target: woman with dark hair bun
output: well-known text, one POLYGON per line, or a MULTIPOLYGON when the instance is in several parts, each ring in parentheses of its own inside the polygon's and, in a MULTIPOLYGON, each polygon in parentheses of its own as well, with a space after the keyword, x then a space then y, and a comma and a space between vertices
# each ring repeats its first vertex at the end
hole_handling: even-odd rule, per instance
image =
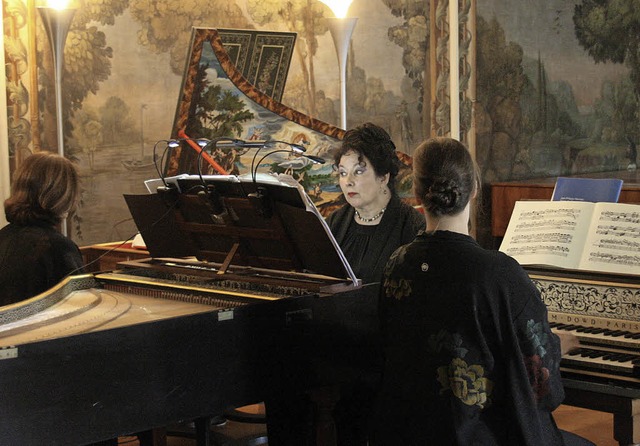
MULTIPOLYGON (((375 407, 370 442, 370 446, 421 445, 461 445, 540 446, 592 444, 582 438, 558 430, 551 412, 561 404, 564 394, 559 368, 561 353, 561 340, 550 330, 546 308, 535 285, 515 260, 500 252, 482 249, 469 234, 469 218, 471 206, 480 184, 476 166, 468 150, 458 141, 447 138, 435 138, 422 143, 413 154, 414 193, 425 209, 427 228, 412 241, 396 250, 385 267, 379 305, 384 353, 383 381, 375 407)), ((562 340, 562 350, 567 351, 577 345, 575 338, 567 337, 562 340)))
POLYGON ((70 272, 82 270, 83 263, 81 254, 77 245, 58 231, 55 227, 74 210, 80 195, 79 175, 74 164, 69 160, 59 155, 47 152, 38 152, 26 158, 16 171, 12 185, 12 195, 4 202, 5 214, 9 224, 0 229, 0 305, 15 303, 42 293, 56 284, 70 272))

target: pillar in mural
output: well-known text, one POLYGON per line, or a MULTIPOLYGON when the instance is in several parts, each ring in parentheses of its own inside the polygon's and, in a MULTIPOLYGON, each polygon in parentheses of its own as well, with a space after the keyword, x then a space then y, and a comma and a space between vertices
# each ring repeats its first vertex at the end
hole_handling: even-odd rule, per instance
POLYGON ((31 126, 29 115, 29 91, 23 80, 29 77, 28 69, 29 65, 28 54, 20 38, 20 34, 28 25, 29 15, 25 4, 20 1, 9 1, 3 2, 4 34, 4 44, 6 68, 7 109, 9 145, 9 151, 15 166, 19 165, 22 159, 30 154, 29 146, 31 142, 30 134, 31 126))
POLYGON ((430 127, 429 132, 431 136, 451 136, 451 119, 450 112, 451 100, 458 100, 460 112, 460 139, 473 150, 470 143, 474 141, 471 135, 473 128, 473 118, 472 107, 475 95, 475 0, 460 0, 450 3, 458 8, 458 49, 459 83, 459 94, 452 96, 450 92, 450 81, 451 63, 449 49, 450 35, 449 10, 450 0, 431 0, 430 5, 430 43, 429 47, 430 75, 430 127))

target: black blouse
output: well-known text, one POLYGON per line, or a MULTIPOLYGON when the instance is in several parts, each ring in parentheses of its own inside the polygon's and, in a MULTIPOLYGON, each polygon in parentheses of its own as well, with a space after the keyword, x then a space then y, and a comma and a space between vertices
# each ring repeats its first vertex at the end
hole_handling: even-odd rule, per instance
POLYGON ((0 305, 6 305, 24 300, 39 294, 54 286, 68 274, 72 272, 82 273, 83 261, 78 247, 74 242, 60 233, 52 226, 47 225, 37 226, 25 226, 14 224, 9 224, 0 230, 0 305))
POLYGON ((384 266, 391 255, 398 247, 412 241, 421 229, 425 228, 425 217, 417 210, 394 195, 391 199, 378 225, 372 226, 366 226, 360 225, 354 221, 355 209, 348 204, 337 210, 327 218, 327 223, 350 264, 356 276, 366 283, 380 282, 384 266))

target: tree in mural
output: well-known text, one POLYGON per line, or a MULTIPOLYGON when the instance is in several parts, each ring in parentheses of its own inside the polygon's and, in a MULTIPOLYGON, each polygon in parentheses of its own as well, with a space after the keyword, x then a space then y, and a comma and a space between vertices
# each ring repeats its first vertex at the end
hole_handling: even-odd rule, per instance
POLYGON ((298 34, 298 39, 303 39, 304 45, 296 44, 296 52, 300 62, 305 85, 307 104, 307 112, 312 116, 317 116, 315 76, 313 59, 318 49, 317 36, 325 34, 328 30, 323 20, 325 13, 329 11, 327 6, 316 0, 247 0, 247 10, 251 18, 259 25, 274 23, 280 24, 285 23, 289 30, 298 34))
MULTIPOLYGON (((113 55, 112 49, 107 45, 105 34, 97 29, 92 23, 113 24, 116 16, 121 15, 128 4, 128 0, 118 0, 107 2, 96 0, 85 0, 80 2, 80 6, 75 15, 66 42, 64 53, 65 60, 63 78, 63 112, 65 116, 65 135, 72 136, 73 130, 70 118, 78 110, 82 107, 82 103, 89 93, 95 94, 99 89, 99 84, 107 79, 111 73, 111 59, 113 55)), ((46 91, 42 91, 42 98, 46 99, 47 107, 41 106, 41 110, 47 110, 43 117, 45 132, 43 142, 45 146, 55 146, 55 115, 53 99, 53 79, 48 79, 47 74, 52 70, 45 70, 40 74, 45 78, 46 91)), ((49 46, 45 33, 40 33, 38 47, 47 49, 44 58, 50 59, 49 46)), ((72 153, 83 149, 77 145, 77 140, 70 138, 65 148, 72 153)))
POLYGON ((490 181, 530 177, 534 175, 555 174, 564 169, 568 169, 570 160, 562 150, 584 136, 579 121, 579 113, 571 85, 567 82, 549 82, 543 60, 525 57, 521 46, 516 43, 507 41, 504 30, 494 16, 489 22, 478 16, 477 25, 477 97, 476 112, 478 161, 483 170, 483 177, 490 181), (536 160, 545 159, 544 165, 536 160))
POLYGON ((76 112, 73 118, 74 122, 72 140, 75 146, 80 147, 87 156, 89 167, 92 171, 95 166, 95 152, 98 144, 102 142, 102 126, 98 114, 93 110, 89 110, 86 107, 76 112))
POLYGON ((178 75, 183 75, 187 53, 190 41, 192 27, 216 25, 218 27, 246 28, 250 26, 240 8, 235 2, 227 0, 128 0, 130 14, 141 25, 137 35, 139 44, 156 54, 170 53, 171 70, 178 75))
POLYGON ((119 144, 124 144, 131 140, 134 134, 133 121, 130 113, 130 109, 126 102, 120 97, 110 96, 100 109, 101 123, 103 139, 102 143, 110 145, 119 144))
POLYGON ((580 44, 597 63, 601 62, 626 63, 631 71, 631 77, 637 95, 640 95, 640 32, 640 11, 637 0, 582 0, 581 3, 576 4, 573 17, 575 26, 576 36, 580 44))
MULTIPOLYGON (((640 128, 637 124, 640 114, 638 107, 640 100, 640 12, 637 0, 583 0, 575 6, 573 20, 574 20, 576 36, 580 44, 597 63, 611 62, 621 64, 626 64, 630 70, 631 89, 625 88, 625 83, 612 87, 616 91, 611 91, 608 99, 613 107, 610 115, 612 127, 613 138, 622 141, 631 138, 637 142, 640 137, 640 128), (626 97, 632 90, 634 99, 626 97)), ((598 111, 601 115, 604 111, 604 104, 600 103, 598 111)))
POLYGON ((629 140, 638 141, 640 137, 638 125, 635 118, 638 114, 638 100, 636 96, 630 79, 625 79, 618 82, 604 82, 601 88, 600 96, 594 103, 594 123, 591 127, 589 135, 594 142, 606 143, 610 142, 625 143, 629 140))
POLYGON ((512 42, 507 42, 504 31, 495 18, 487 23, 481 16, 477 19, 477 78, 478 104, 477 111, 478 133, 478 153, 479 163, 483 169, 483 176, 490 179, 510 178, 517 154, 522 122, 522 112, 519 104, 524 90, 528 84, 528 80, 523 71, 523 52, 520 46, 512 42))
POLYGON ((373 115, 377 115, 379 109, 383 102, 385 94, 384 86, 382 80, 378 78, 369 78, 367 81, 367 95, 365 99, 365 110, 373 115))
MULTIPOLYGON (((412 87, 420 92, 415 105, 418 111, 423 114, 423 121, 429 122, 428 103, 427 98, 425 107, 425 94, 428 94, 428 86, 425 91, 425 84, 424 73, 428 71, 427 54, 429 34, 428 3, 422 0, 382 0, 394 16, 403 18, 405 23, 389 28, 388 33, 389 40, 401 47, 403 51, 402 61, 406 74, 412 81, 412 87)), ((425 128, 429 128, 427 123, 425 128)))
POLYGON ((188 135, 196 135, 200 138, 214 139, 220 137, 240 137, 243 132, 243 123, 254 118, 254 114, 246 108, 246 104, 239 98, 223 88, 218 84, 212 84, 206 80, 209 67, 203 64, 199 66, 194 81, 194 85, 199 86, 193 93, 194 97, 199 99, 193 101, 189 115, 195 118, 188 121, 185 131, 188 135))
POLYGON ((199 120, 202 124, 202 128, 206 138, 210 139, 223 136, 241 136, 243 131, 242 123, 246 122, 254 117, 253 113, 246 109, 244 103, 236 96, 232 92, 222 89, 220 85, 212 85, 205 90, 198 104, 196 115, 199 120))

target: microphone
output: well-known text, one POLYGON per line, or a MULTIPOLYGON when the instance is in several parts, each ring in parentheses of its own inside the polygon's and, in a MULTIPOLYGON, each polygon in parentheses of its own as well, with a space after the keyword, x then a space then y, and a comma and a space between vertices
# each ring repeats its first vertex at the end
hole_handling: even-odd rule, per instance
POLYGON ((287 143, 295 153, 302 153, 306 152, 306 148, 303 146, 299 144, 289 143, 287 143))
POLYGON ((215 147, 222 148, 231 148, 238 147, 250 149, 254 148, 259 149, 264 148, 270 141, 247 141, 236 139, 232 139, 234 140, 218 142, 215 147))
POLYGON ((304 154, 300 156, 302 156, 309 159, 315 163, 319 164, 323 164, 326 162, 325 159, 322 158, 317 156, 304 154))

